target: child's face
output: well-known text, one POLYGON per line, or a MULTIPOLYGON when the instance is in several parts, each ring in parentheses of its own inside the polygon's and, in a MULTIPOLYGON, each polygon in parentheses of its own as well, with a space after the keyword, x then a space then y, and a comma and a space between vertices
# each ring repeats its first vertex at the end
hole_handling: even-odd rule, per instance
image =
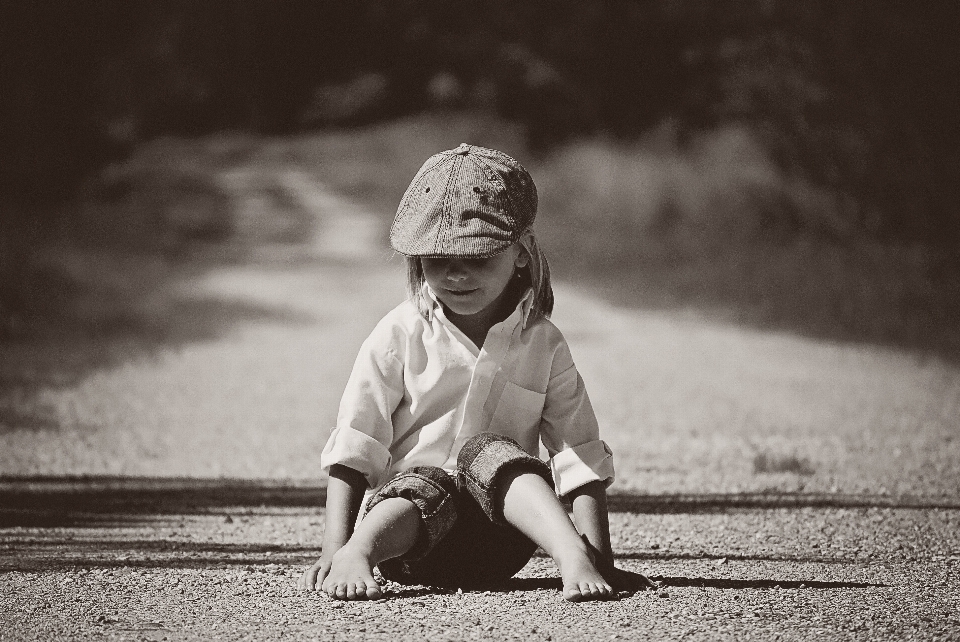
POLYGON ((489 258, 479 259, 449 258, 422 258, 421 262, 425 278, 435 295, 446 308, 458 315, 467 316, 488 310, 498 303, 517 267, 523 267, 528 263, 528 257, 519 244, 514 244, 504 252, 489 258))

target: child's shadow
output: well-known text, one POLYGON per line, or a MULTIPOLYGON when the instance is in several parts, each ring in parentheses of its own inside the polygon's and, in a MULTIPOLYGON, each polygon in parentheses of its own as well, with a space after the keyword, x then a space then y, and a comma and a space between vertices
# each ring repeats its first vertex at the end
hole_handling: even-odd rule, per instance
POLYGON ((387 599, 416 598, 434 595, 478 592, 506 593, 518 591, 551 590, 560 591, 562 587, 561 578, 515 578, 494 583, 481 583, 457 586, 409 586, 387 583, 384 587, 384 597, 387 599))
MULTIPOLYGON (((677 577, 656 576, 652 575, 648 578, 657 583, 659 588, 678 587, 706 587, 722 589, 769 589, 773 588, 788 589, 825 589, 848 588, 854 589, 869 588, 883 588, 886 584, 876 583, 806 580, 787 580, 765 579, 742 580, 721 578, 677 577)), ((515 578, 499 585, 497 589, 508 591, 524 590, 561 589, 561 578, 515 578)))
POLYGON ((887 585, 879 583, 805 580, 789 580, 761 579, 743 580, 720 578, 698 578, 676 577, 650 576, 651 580, 661 583, 663 587, 706 587, 722 589, 812 589, 817 590, 842 588, 857 589, 886 587, 887 585))
MULTIPOLYGON (((741 590, 748 589, 805 589, 809 590, 882 588, 888 586, 881 583, 847 582, 837 581, 757 579, 747 580, 689 577, 648 576, 663 589, 674 587, 694 587, 741 590)), ((547 590, 558 591, 562 589, 561 579, 557 577, 537 577, 535 578, 515 578, 499 583, 460 587, 463 592, 476 592, 480 591, 503 592, 547 590)), ((387 590, 385 598, 414 598, 440 594, 457 593, 457 588, 439 587, 394 587, 387 590)))

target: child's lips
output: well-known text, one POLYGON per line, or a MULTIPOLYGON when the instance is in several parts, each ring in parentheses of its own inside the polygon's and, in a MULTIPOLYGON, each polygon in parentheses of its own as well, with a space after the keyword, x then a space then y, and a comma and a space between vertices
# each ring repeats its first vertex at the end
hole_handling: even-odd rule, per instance
POLYGON ((468 289, 449 289, 448 287, 447 292, 454 296, 466 296, 475 292, 480 288, 468 289))

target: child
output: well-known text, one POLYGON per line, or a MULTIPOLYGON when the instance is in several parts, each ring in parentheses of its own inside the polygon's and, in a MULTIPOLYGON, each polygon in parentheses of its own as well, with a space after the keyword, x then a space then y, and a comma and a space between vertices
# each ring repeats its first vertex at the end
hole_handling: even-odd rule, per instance
POLYGON ((363 344, 341 402, 337 424, 321 456, 321 466, 330 469, 322 557, 300 577, 299 586, 343 600, 376 599, 383 595, 372 571, 376 565, 385 579, 406 584, 465 587, 486 585, 512 577, 541 546, 560 567, 564 598, 573 601, 610 598, 617 590, 649 587, 649 579, 614 568, 610 543, 605 490, 614 477, 611 452, 599 436, 596 418, 564 338, 548 319, 554 304, 548 266, 531 231, 537 207, 537 192, 531 177, 516 160, 498 151, 463 144, 427 159, 404 194, 390 233, 392 248, 406 256, 411 298, 386 315, 363 344), (557 496, 571 499, 576 528, 557 496), (541 440, 550 455, 549 465, 537 456, 541 440), (353 527, 365 499, 364 517, 353 527))

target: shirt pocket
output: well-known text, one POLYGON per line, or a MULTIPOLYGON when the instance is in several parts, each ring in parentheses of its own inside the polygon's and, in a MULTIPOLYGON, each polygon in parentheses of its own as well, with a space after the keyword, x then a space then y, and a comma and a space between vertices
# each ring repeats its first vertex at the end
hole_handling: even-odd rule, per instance
POLYGON ((511 382, 507 382, 501 396, 490 425, 490 431, 515 438, 526 450, 531 443, 536 445, 539 434, 539 430, 546 394, 526 389, 511 382))

